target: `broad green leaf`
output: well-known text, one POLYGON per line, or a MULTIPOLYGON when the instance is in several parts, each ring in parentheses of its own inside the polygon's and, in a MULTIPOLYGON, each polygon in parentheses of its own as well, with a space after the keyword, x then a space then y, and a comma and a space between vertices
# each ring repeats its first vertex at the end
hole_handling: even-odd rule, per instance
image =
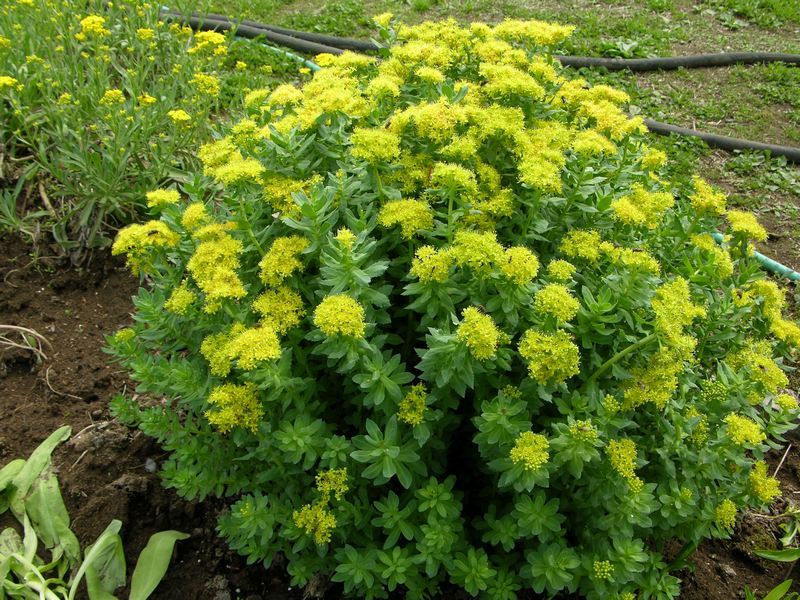
POLYGON ((782 600, 791 587, 793 580, 786 580, 771 590, 762 600, 782 600))
POLYGON ((77 572, 69 591, 68 600, 74 600, 81 581, 88 567, 93 566, 106 587, 118 583, 117 587, 125 584, 124 557, 121 539, 118 534, 121 527, 121 521, 114 519, 106 528, 87 552, 83 562, 77 572), (120 576, 120 561, 121 563, 121 579, 120 576))
POLYGON ((52 453, 56 447, 71 436, 71 427, 63 426, 54 432, 35 449, 12 481, 12 485, 16 487, 10 499, 11 508, 17 518, 21 521, 24 510, 24 500, 34 482, 50 463, 52 453))
POLYGON ((190 535, 177 531, 169 530, 156 533, 150 537, 146 546, 142 551, 139 557, 131 579, 131 589, 129 600, 146 600, 156 588, 167 571, 175 543, 179 540, 187 539, 190 535))
POLYGON ((26 461, 23 459, 14 459, 0 470, 0 514, 2 514, 8 509, 9 505, 8 498, 12 490, 9 487, 13 480, 24 466, 26 461))
POLYGON ((115 596, 104 589, 103 583, 96 569, 92 565, 88 565, 85 573, 86 583, 89 600, 117 600, 116 596, 115 596))
POLYGON ((73 567, 80 562, 80 546, 76 537, 70 529, 70 519, 62 498, 56 476, 50 473, 46 478, 40 477, 34 482, 29 495, 25 502, 25 508, 40 539, 47 549, 60 548, 73 567))
POLYGON ((16 530, 12 528, 5 528, 0 534, 0 561, 4 560, 11 555, 16 553, 20 554, 24 552, 24 548, 22 539, 16 530))
POLYGON ((792 562, 800 560, 800 548, 790 548, 776 551, 764 550, 759 550, 753 551, 757 556, 771 560, 783 562, 792 562))

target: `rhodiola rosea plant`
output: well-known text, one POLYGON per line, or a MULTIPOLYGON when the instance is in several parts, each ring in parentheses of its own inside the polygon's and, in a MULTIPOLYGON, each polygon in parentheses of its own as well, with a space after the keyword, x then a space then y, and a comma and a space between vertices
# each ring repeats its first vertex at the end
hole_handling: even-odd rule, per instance
POLYGON ((767 474, 763 455, 794 423, 798 404, 787 390, 786 361, 800 342, 800 328, 783 316, 784 292, 761 271, 750 246, 767 235, 751 214, 726 209, 724 196, 701 179, 675 185, 661 177, 666 155, 647 146, 642 120, 625 116, 625 93, 568 77, 549 52, 572 28, 534 21, 458 27, 453 21, 402 27, 380 17, 381 57, 319 55, 320 70, 304 85, 251 91, 245 100, 249 113, 222 138, 198 151, 205 170, 180 190, 157 190, 148 196, 156 219, 121 230, 114 247, 147 282, 136 298, 135 325, 110 338, 111 349, 155 403, 114 402, 117 414, 156 438, 171 454, 163 469, 164 482, 186 497, 230 497, 219 531, 250 560, 268 565, 281 553, 295 586, 327 575, 353 597, 382 598, 402 586, 413 599, 433 594, 445 580, 486 598, 509 599, 525 588, 550 595, 576 591, 588 598, 672 598, 680 591, 664 546, 676 538, 689 551, 704 537, 729 535, 739 510, 764 506, 779 494, 777 481, 767 474))

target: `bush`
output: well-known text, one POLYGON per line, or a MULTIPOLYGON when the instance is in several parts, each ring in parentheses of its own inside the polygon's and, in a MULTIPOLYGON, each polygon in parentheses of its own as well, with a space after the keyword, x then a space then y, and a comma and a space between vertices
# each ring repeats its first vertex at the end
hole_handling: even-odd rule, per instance
POLYGON ((382 17, 383 61, 352 54, 317 57, 323 68, 301 89, 286 85, 248 95, 249 116, 199 153, 206 173, 162 204, 160 218, 122 230, 113 246, 150 285, 136 296, 135 326, 110 337, 110 346, 145 393, 164 401, 142 407, 128 399, 114 402, 115 413, 157 439, 171 454, 162 471, 165 482, 186 497, 225 496, 233 502, 218 529, 248 560, 268 565, 282 553, 294 585, 305 585, 318 573, 342 584, 347 595, 378 599, 402 585, 413 599, 433 593, 446 581, 488 598, 514 598, 523 587, 550 594, 575 590, 589 598, 675 597, 679 587, 663 550, 670 539, 686 542, 687 552, 704 537, 729 535, 739 509, 764 506, 779 494, 777 481, 767 475, 763 455, 794 423, 798 404, 788 392, 784 361, 800 342, 799 327, 782 316, 783 292, 760 272, 749 243, 767 236, 751 214, 725 210, 725 197, 700 179, 675 185, 659 177, 666 156, 647 147, 641 120, 624 114, 625 93, 568 78, 548 52, 571 28, 518 20, 461 29, 452 21, 397 28, 382 17), (727 227, 721 245, 709 233, 727 227))
POLYGON ((107 3, 96 0, 13 0, 0 9, 0 123, 0 144, 24 166, 5 175, 24 181, 15 194, 7 194, 0 213, 0 226, 35 236, 37 224, 51 227, 56 241, 64 250, 89 248, 110 244, 109 231, 139 219, 145 214, 144 193, 198 167, 192 151, 200 142, 211 140, 212 124, 208 116, 219 111, 219 97, 229 79, 237 79, 236 69, 222 70, 228 58, 229 41, 222 35, 210 31, 193 35, 190 29, 159 21, 159 5, 127 1, 107 3), (42 201, 34 211, 22 190, 28 182, 42 201), (19 210, 16 202, 29 208, 19 210))

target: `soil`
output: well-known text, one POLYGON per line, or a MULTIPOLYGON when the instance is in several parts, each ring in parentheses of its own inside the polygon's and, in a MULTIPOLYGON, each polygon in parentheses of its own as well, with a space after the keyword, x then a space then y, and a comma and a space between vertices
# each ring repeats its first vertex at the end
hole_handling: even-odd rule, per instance
MULTIPOLYGON (((217 501, 188 502, 161 486, 154 469, 166 456, 150 439, 115 422, 108 413, 108 400, 131 387, 125 375, 102 351, 104 336, 130 323, 131 297, 139 285, 117 261, 96 261, 90 270, 82 270, 28 257, 28 247, 16 240, 0 240, 0 324, 28 327, 45 336, 49 343, 42 348, 47 358, 38 362, 32 352, 0 347, 0 465, 27 455, 56 428, 70 424, 74 436, 54 453, 54 461, 74 530, 83 547, 93 542, 112 518, 120 519, 130 570, 150 535, 164 529, 177 529, 191 534, 190 538, 178 543, 169 571, 152 598, 176 600, 284 600, 301 598, 301 592, 290 588, 279 564, 268 571, 257 565, 249 566, 215 535, 215 523, 223 505, 217 501)), ((792 574, 790 564, 763 561, 752 554, 753 548, 778 547, 776 521, 753 515, 742 518, 733 539, 708 541, 693 556, 694 568, 678 574, 684 582, 681 600, 727 600, 744 597, 745 585, 761 596, 792 574)), ((776 515, 790 502, 800 504, 800 454, 791 447, 779 471, 785 497, 772 508, 776 515)), ((780 450, 769 458, 774 471, 782 457, 780 450)), ((467 598, 464 593, 443 593, 441 599, 467 598)), ((335 587, 325 597, 335 598, 340 595, 335 587)))

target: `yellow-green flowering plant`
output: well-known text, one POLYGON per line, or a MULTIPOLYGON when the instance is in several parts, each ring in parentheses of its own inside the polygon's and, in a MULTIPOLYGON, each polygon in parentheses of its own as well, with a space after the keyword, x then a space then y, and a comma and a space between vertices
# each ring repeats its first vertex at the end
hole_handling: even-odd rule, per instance
POLYGON ((0 229, 35 232, 34 222, 51 229, 56 240, 64 250, 83 249, 110 244, 109 232, 140 218, 145 213, 144 192, 198 168, 192 151, 201 143, 212 138, 212 117, 227 105, 226 86, 242 94, 240 75, 232 71, 231 41, 218 32, 193 33, 189 28, 159 20, 160 5, 139 0, 10 0, 0 5, 0 141, 8 154, 18 159, 19 183, 15 192, 4 195, 0 209, 0 229), (25 210, 20 216, 16 204, 18 197, 27 199, 26 185, 36 188, 40 211, 25 210))
POLYGON ((351 54, 316 57, 323 68, 304 86, 252 91, 245 102, 249 113, 223 137, 199 150, 205 171, 178 192, 155 192, 154 220, 122 230, 113 247, 147 283, 136 298, 135 325, 110 338, 111 349, 155 404, 116 400, 116 414, 156 438, 171 454, 162 471, 165 482, 186 497, 222 496, 232 501, 218 528, 248 560, 268 565, 282 553, 294 585, 303 585, 319 572, 359 598, 382 598, 402 586, 411 598, 426 597, 447 581, 488 599, 512 599, 524 588, 551 595, 573 591, 592 599, 670 598, 680 589, 664 544, 677 538, 689 552, 704 537, 729 535, 740 510, 768 505, 780 492, 763 461, 764 453, 794 425, 798 404, 787 388, 787 360, 800 342, 799 326, 783 317, 784 294, 751 257, 751 242, 767 235, 753 217, 726 209, 724 196, 702 180, 675 187, 659 175, 667 156, 647 146, 641 119, 626 117, 624 92, 568 77, 549 52, 572 28, 534 21, 460 27, 451 21, 410 27, 397 25, 380 17, 381 59, 351 54), (718 229, 727 234, 719 245, 710 234, 718 229))

